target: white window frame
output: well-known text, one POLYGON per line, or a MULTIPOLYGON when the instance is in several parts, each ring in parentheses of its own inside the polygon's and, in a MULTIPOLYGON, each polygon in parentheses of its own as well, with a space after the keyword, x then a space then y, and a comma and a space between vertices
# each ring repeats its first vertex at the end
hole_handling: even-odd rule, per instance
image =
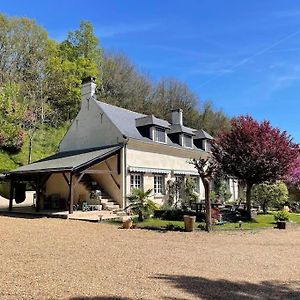
POLYGON ((143 190, 143 174, 141 173, 131 173, 130 176, 130 190, 132 191, 134 189, 139 189, 143 190))
POLYGON ((167 142, 167 137, 166 130, 164 128, 158 127, 154 127, 153 132, 153 140, 158 143, 166 144, 167 142), (162 134, 163 131, 164 135, 164 141, 160 141, 158 138, 158 134, 157 133, 159 130, 162 134))
POLYGON ((185 134, 183 134, 183 146, 186 148, 192 149, 193 147, 193 137, 189 135, 185 134), (191 146, 187 145, 186 142, 186 138, 189 138, 191 141, 191 146))
POLYGON ((154 188, 153 190, 155 195, 164 195, 165 193, 165 175, 158 174, 154 174, 154 188))

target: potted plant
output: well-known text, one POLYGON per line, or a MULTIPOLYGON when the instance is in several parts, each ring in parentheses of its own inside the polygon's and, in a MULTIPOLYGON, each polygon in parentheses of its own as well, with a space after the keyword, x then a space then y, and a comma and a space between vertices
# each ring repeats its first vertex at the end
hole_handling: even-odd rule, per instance
POLYGON ((131 229, 133 225, 133 222, 131 218, 126 218, 128 219, 123 220, 123 229, 131 229))
POLYGON ((286 223, 289 219, 289 212, 285 210, 281 210, 283 211, 276 212, 278 213, 274 215, 275 221, 277 221, 277 228, 280 229, 286 229, 286 223))
POLYGON ((185 215, 183 216, 184 220, 185 230, 186 232, 190 232, 194 231, 195 224, 196 218, 196 216, 185 215))

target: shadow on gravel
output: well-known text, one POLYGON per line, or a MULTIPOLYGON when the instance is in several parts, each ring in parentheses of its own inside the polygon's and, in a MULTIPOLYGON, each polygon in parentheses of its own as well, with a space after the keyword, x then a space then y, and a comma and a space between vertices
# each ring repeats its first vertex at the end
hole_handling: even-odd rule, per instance
MULTIPOLYGON (((193 296, 197 299, 213 300, 218 299, 226 300, 233 299, 245 300, 262 299, 272 300, 291 299, 297 300, 300 299, 300 282, 291 282, 296 287, 292 287, 283 282, 275 281, 264 281, 258 284, 254 284, 246 282, 234 282, 226 280, 212 280, 201 277, 173 275, 168 275, 161 274, 152 278, 165 281, 173 287, 193 296)), ((166 297, 163 299, 180 299, 175 297, 170 298, 166 297)))
POLYGON ((18 213, 20 212, 16 213, 7 211, 0 211, 0 216, 15 218, 30 219, 32 219, 45 218, 46 216, 42 214, 34 214, 18 213))

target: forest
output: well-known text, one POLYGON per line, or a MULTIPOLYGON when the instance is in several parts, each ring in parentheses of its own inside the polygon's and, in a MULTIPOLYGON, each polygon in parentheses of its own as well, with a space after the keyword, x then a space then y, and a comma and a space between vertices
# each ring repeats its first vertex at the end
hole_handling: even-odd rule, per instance
POLYGON ((221 110, 216 110, 211 101, 202 101, 197 94, 193 92, 187 84, 175 78, 162 78, 156 81, 142 71, 122 52, 111 52, 101 46, 99 38, 95 35, 93 24, 87 21, 82 21, 76 30, 70 31, 64 40, 60 42, 51 39, 45 29, 37 24, 34 20, 26 18, 10 17, 0 13, 0 170, 8 170, 40 159, 56 152, 61 139, 79 110, 81 98, 81 80, 87 76, 93 76, 97 78, 98 94, 98 100, 142 113, 151 114, 170 121, 170 109, 182 107, 185 125, 198 129, 202 128, 215 137, 220 132, 229 128, 230 118, 221 110))

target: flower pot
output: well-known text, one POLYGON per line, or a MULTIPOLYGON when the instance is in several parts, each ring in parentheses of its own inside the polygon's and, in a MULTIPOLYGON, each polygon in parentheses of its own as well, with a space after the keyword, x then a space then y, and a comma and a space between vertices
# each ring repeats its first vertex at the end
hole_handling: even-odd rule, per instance
POLYGON ((130 219, 126 219, 128 220, 123 221, 123 229, 130 229, 132 226, 133 225, 133 221, 130 219))
POLYGON ((184 219, 185 229, 186 232, 190 232, 194 231, 195 224, 196 218, 196 216, 192 216, 184 215, 184 219))
POLYGON ((278 221, 277 222, 277 228, 280 229, 286 229, 286 221, 282 221, 280 220, 278 221))

